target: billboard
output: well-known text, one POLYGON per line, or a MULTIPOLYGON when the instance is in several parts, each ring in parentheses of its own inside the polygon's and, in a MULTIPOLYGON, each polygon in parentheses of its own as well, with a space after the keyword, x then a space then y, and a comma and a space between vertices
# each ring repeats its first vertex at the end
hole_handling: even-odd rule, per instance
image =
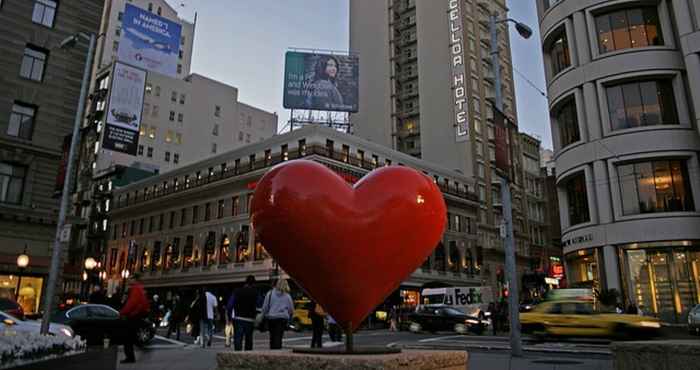
POLYGON ((146 72, 137 68, 118 62, 114 66, 111 92, 106 115, 106 122, 102 145, 104 149, 114 150, 132 155, 136 155, 137 150, 146 79, 146 72))
POLYGON ((143 69, 163 74, 172 77, 176 77, 181 35, 181 25, 130 4, 126 4, 122 20, 122 33, 117 56, 118 60, 143 69))
POLYGON ((290 51, 286 53, 285 64, 283 107, 290 109, 300 109, 333 111, 358 112, 358 86, 359 64, 357 55, 337 55, 306 53, 290 51))

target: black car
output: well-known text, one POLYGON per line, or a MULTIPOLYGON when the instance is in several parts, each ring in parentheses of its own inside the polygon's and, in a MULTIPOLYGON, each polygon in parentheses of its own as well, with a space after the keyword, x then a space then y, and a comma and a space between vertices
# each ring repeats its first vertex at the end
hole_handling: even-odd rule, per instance
MULTIPOLYGON (((54 314, 52 322, 62 323, 71 327, 75 334, 86 340, 88 345, 102 345, 105 338, 109 339, 111 344, 123 344, 127 334, 125 321, 120 316, 119 312, 109 306, 98 304, 83 304, 71 308, 65 311, 59 311, 54 314)), ((156 329, 155 325, 148 319, 143 319, 139 328, 137 335, 137 345, 144 346, 150 342, 155 335, 156 329)))
POLYGON ((459 310, 451 307, 422 307, 415 312, 409 315, 410 324, 409 331, 416 332, 427 331, 432 333, 440 331, 452 331, 461 334, 465 334, 469 332, 479 335, 483 333, 486 327, 485 322, 476 317, 470 316, 459 310))

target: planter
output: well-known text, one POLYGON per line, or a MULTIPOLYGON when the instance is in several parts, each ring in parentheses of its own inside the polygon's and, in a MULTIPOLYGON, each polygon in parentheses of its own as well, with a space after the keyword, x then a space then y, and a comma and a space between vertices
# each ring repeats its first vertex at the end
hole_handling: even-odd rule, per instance
POLYGON ((60 356, 52 356, 45 359, 26 361, 18 361, 4 365, 1 369, 22 370, 92 370, 96 369, 107 370, 116 370, 117 360, 117 347, 115 346, 108 349, 96 348, 89 348, 87 351, 60 356))

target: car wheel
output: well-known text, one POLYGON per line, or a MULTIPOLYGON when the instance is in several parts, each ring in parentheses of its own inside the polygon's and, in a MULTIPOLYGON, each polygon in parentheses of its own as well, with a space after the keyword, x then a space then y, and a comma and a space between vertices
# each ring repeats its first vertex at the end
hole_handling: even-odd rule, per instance
POLYGON ((409 326, 409 331, 413 332, 414 333, 419 333, 422 331, 422 327, 421 324, 414 322, 412 322, 409 326))
POLYGON ((456 323, 454 326, 453 330, 458 334, 462 335, 467 333, 468 329, 467 325, 460 323, 456 323))

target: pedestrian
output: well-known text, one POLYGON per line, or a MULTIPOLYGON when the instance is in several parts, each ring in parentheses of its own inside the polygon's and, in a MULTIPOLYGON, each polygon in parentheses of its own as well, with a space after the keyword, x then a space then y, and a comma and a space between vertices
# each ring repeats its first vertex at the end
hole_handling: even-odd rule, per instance
POLYGON ((329 329, 328 327, 328 329, 330 338, 332 342, 338 342, 342 341, 342 332, 339 325, 337 323, 333 317, 329 314, 327 316, 329 329))
POLYGON ((233 310, 236 313, 233 319, 234 329, 234 350, 239 351, 243 350, 243 342, 245 338, 245 350, 250 352, 253 348, 253 335, 256 313, 257 291, 254 286, 255 282, 255 276, 249 275, 246 279, 245 286, 237 289, 233 292, 234 297, 233 310))
POLYGON ((234 328, 233 325, 233 319, 235 316, 235 311, 234 307, 235 303, 235 297, 233 293, 232 293, 229 298, 225 307, 225 314, 224 312, 225 320, 225 347, 230 347, 233 339, 234 328))
POLYGON ((206 303, 203 296, 202 288, 196 289, 194 298, 189 307, 188 316, 187 314, 186 320, 190 328, 189 333, 195 339, 194 344, 197 345, 201 344, 202 340, 201 335, 201 319, 205 310, 206 312, 206 303))
POLYGON ((101 305, 107 304, 107 298, 104 291, 101 286, 98 285, 93 288, 93 290, 88 299, 88 302, 92 304, 103 304, 101 305))
POLYGON ((314 301, 310 306, 312 308, 309 313, 310 318, 312 323, 312 335, 311 348, 322 348, 322 340, 324 329, 324 324, 326 313, 323 309, 321 305, 314 301))
POLYGON ((397 324, 397 315, 398 315, 396 306, 392 306, 389 313, 389 324, 390 322, 389 330, 394 332, 398 331, 397 324))
POLYGON ((269 331, 270 349, 281 349, 283 336, 285 330, 290 320, 292 319, 294 310, 293 301, 289 293, 290 289, 286 279, 278 279, 276 285, 272 290, 268 292, 264 301, 262 311, 264 318, 268 320, 269 331))
POLYGON ((202 339, 201 345, 203 349, 206 346, 211 346, 214 329, 214 316, 215 310, 218 304, 216 297, 208 290, 205 288, 201 290, 205 293, 203 293, 203 302, 205 302, 202 318, 201 317, 202 322, 200 324, 200 336, 202 339))
POLYGON ((137 339, 137 334, 141 321, 149 314, 150 306, 138 273, 135 273, 130 280, 128 290, 128 297, 125 304, 120 311, 120 315, 126 319, 126 323, 127 335, 124 341, 124 347, 125 359, 120 363, 135 363, 134 345, 137 339))
POLYGON ((497 329, 498 321, 498 315, 499 315, 496 304, 494 302, 490 302, 487 309, 488 310, 491 321, 492 333, 493 336, 496 336, 498 328, 497 329))
POLYGON ((180 341, 181 328, 181 324, 183 319, 184 313, 184 308, 180 297, 177 292, 173 297, 172 301, 170 305, 171 314, 168 323, 168 330, 166 336, 168 339, 172 333, 175 332, 176 340, 180 341))

